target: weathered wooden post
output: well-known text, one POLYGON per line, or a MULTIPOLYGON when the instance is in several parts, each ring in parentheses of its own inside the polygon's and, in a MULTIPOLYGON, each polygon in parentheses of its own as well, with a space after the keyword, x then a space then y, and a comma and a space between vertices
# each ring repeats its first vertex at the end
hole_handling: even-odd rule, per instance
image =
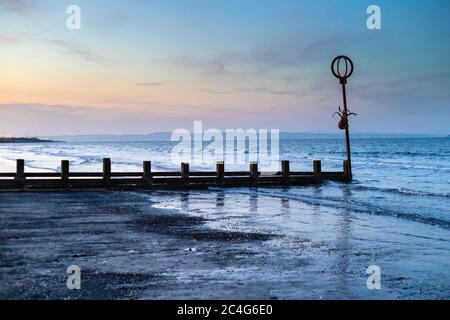
POLYGON ((110 186, 111 180, 111 159, 109 158, 104 158, 103 161, 103 182, 104 186, 110 186))
POLYGON ((331 68, 333 75, 340 80, 340 83, 342 87, 343 103, 343 109, 339 108, 339 112, 334 113, 339 115, 341 119, 339 123, 339 129, 345 130, 346 142, 347 153, 348 169, 347 175, 348 181, 352 181, 351 155, 348 117, 351 115, 357 115, 349 111, 347 105, 346 88, 347 80, 352 74, 354 70, 354 65, 350 58, 341 55, 335 58, 332 63, 331 68), (345 69, 341 71, 341 62, 344 62, 345 69))
POLYGON ((290 175, 290 162, 286 160, 282 160, 284 161, 281 161, 282 172, 282 176, 286 179, 288 179, 290 175))
POLYGON ((62 181, 67 182, 69 179, 69 161, 67 160, 61 160, 61 180, 64 180, 62 181))
POLYGON ((259 176, 258 169, 258 163, 256 162, 250 162, 250 178, 255 182, 257 181, 259 176))
POLYGON ((25 179, 26 181, 25 174, 24 170, 25 168, 25 163, 24 159, 17 159, 16 162, 16 170, 15 181, 20 184, 23 185, 25 184, 25 179))
POLYGON ((223 182, 224 178, 225 169, 224 168, 224 161, 219 161, 217 162, 216 163, 216 176, 218 183, 223 182))
POLYGON ((316 180, 320 181, 322 176, 321 160, 314 160, 313 163, 313 169, 314 175, 316 179, 316 180))
POLYGON ((350 182, 352 180, 350 172, 350 168, 348 160, 344 160, 343 162, 343 166, 344 176, 345 181, 350 182))
POLYGON ((189 163, 181 163, 181 176, 183 181, 187 184, 189 183, 189 163))
POLYGON ((152 174, 151 165, 151 161, 143 161, 143 174, 142 181, 144 186, 147 186, 152 184, 152 174))

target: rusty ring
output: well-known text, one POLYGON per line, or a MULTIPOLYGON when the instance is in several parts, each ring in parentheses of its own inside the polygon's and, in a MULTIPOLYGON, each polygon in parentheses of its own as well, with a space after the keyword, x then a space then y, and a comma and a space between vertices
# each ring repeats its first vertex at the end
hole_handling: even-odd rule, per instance
POLYGON ((334 76, 342 81, 344 81, 352 75, 354 70, 354 66, 352 60, 346 56, 340 55, 342 56, 337 56, 333 61, 331 65, 331 70, 334 76), (340 64, 342 60, 345 62, 345 73, 341 76, 340 64), (350 71, 349 69, 350 66, 350 71))

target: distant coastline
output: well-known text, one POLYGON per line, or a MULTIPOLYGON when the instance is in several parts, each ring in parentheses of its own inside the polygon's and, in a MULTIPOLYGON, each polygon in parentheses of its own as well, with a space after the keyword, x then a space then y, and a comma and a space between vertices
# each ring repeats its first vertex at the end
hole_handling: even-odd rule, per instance
MULTIPOLYGON (((55 141, 76 142, 128 142, 171 141, 171 132, 153 132, 155 133, 143 134, 126 134, 122 135, 106 134, 67 135, 51 136, 44 136, 43 138, 55 141)), ((297 132, 280 132, 280 140, 296 140, 319 139, 340 139, 344 136, 342 132, 332 133, 319 133, 297 132)), ((357 139, 367 139, 414 138, 445 138, 445 135, 407 134, 372 133, 352 133, 350 137, 357 139)))
MULTIPOLYGON (((142 142, 157 141, 162 142, 171 141, 171 132, 154 132, 156 133, 144 134, 134 134, 116 135, 112 134, 72 135, 46 136, 41 138, 33 137, 0 137, 0 144, 13 143, 45 143, 68 142, 142 142)), ((366 139, 419 138, 450 138, 450 135, 440 135, 410 134, 391 134, 369 133, 355 133, 350 136, 355 139, 366 139)), ((335 139, 342 138, 342 133, 326 133, 280 132, 280 140, 306 140, 313 139, 317 140, 326 139, 335 139)))
POLYGON ((0 143, 48 143, 55 142, 57 141, 46 139, 41 139, 33 137, 0 137, 0 143))

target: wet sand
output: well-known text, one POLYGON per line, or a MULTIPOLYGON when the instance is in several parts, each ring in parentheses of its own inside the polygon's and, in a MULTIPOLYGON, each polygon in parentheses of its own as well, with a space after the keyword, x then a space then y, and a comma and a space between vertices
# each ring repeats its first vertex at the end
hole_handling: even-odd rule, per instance
MULTIPOLYGON (((423 225, 425 239, 408 243, 399 235, 392 237, 390 228, 399 221, 376 222, 385 227, 386 234, 375 236, 386 241, 377 246, 366 245, 374 236, 369 231, 366 240, 360 235, 371 218, 346 216, 354 222, 350 233, 348 225, 330 219, 320 227, 323 233, 318 233, 305 223, 299 223, 299 235, 294 237, 284 228, 267 228, 263 231, 252 228, 236 228, 231 224, 225 227, 231 218, 221 219, 200 215, 193 207, 182 210, 162 209, 164 204, 157 204, 151 194, 126 192, 73 192, 69 193, 0 193, 0 299, 324 299, 449 298, 448 230, 443 241, 424 253, 419 250, 427 245, 426 234, 440 232, 423 225), (368 290, 366 286, 366 269, 374 261, 381 262, 383 267, 382 290, 368 290), (66 268, 74 264, 81 268, 81 290, 68 290, 66 268)), ((213 203, 216 208, 225 206, 222 192, 217 192, 217 197, 200 191, 192 194, 213 203)), ((172 192, 161 196, 173 199, 187 193, 172 192)), ((264 207, 264 197, 255 196, 259 206, 264 207)), ((304 216, 313 219, 326 219, 319 215, 309 217, 306 210, 304 216)), ((268 205, 272 212, 280 209, 272 205, 268 205)), ((290 221, 279 224, 290 225, 290 221)))

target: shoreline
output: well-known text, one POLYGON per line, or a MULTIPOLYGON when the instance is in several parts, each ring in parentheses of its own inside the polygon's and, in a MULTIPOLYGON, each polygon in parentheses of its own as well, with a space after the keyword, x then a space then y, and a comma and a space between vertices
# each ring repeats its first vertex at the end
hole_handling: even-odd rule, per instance
POLYGON ((16 165, 15 161, 9 160, 4 159, 0 158, 0 172, 15 172, 16 170, 16 165))
MULTIPOLYGON (((16 171, 16 162, 17 161, 0 158, 0 173, 15 173, 16 171)), ((41 172, 46 173, 51 172, 55 172, 55 170, 52 170, 47 168, 33 167, 25 165, 25 172, 34 172, 38 173, 41 172)))
MULTIPOLYGON (((228 205, 242 199, 241 195, 220 191, 171 192, 103 192, 0 194, 0 227, 1 277, 11 279, 0 290, 0 297, 6 299, 265 299, 375 299, 398 298, 408 299, 449 298, 448 262, 444 262, 447 243, 402 235, 396 231, 400 225, 403 234, 418 227, 423 236, 450 239, 446 231, 435 227, 397 219, 362 215, 336 216, 325 208, 314 208, 299 202, 290 202, 290 208, 300 210, 293 216, 278 221, 276 227, 268 216, 279 208, 264 205, 269 199, 262 195, 250 195, 248 216, 236 217, 237 212, 228 205), (366 267, 376 262, 383 266, 383 290, 367 290, 366 285, 366 267), (74 292, 66 288, 66 268, 71 265, 79 265, 82 273, 82 289, 74 292), (440 264, 440 269, 416 275, 419 269, 426 270, 431 262, 440 264), (299 228, 291 229, 299 218, 301 223, 299 228), (413 269, 408 265, 413 259, 417 260, 413 269), (256 215, 261 223, 251 223, 256 215), (376 230, 383 230, 383 234, 372 233, 376 230), (368 228, 367 223, 377 229, 368 228), (203 201, 207 206, 199 205, 203 201)), ((246 209, 242 207, 238 214, 243 214, 246 209)))

